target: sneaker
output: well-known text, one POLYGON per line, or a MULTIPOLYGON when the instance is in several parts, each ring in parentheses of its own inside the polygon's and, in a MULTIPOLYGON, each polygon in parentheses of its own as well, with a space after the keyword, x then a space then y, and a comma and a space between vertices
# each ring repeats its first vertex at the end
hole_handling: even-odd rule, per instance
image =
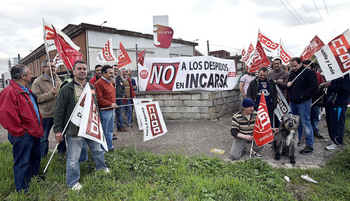
POLYGON ((108 168, 107 167, 104 171, 106 172, 104 173, 108 173, 107 174, 111 172, 112 171, 108 168))
POLYGON ((82 187, 82 186, 79 182, 77 183, 72 187, 70 188, 74 191, 79 191, 82 187))
POLYGON ((117 140, 117 136, 115 135, 114 134, 112 140, 117 140))
POLYGON ((261 155, 253 150, 251 150, 252 155, 257 158, 261 158, 261 155))
POLYGON ((306 145, 304 149, 300 151, 300 154, 307 155, 313 153, 313 148, 307 145, 307 147, 306 145))
POLYGON ((331 145, 325 147, 326 150, 331 151, 335 151, 339 150, 339 148, 336 144, 332 143, 331 145))

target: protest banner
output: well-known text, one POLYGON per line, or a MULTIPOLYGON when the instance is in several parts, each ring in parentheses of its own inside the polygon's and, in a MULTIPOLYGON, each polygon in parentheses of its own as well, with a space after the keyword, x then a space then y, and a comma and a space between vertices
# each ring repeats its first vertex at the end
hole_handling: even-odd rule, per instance
POLYGON ((144 66, 139 65, 139 71, 138 75, 139 79, 139 91, 180 91, 203 90, 209 91, 224 90, 232 90, 237 82, 235 64, 235 60, 220 59, 215 57, 203 56, 198 57, 187 57, 165 58, 145 58, 144 66))
MULTIPOLYGON (((137 98, 133 99, 134 106, 135 105, 139 105, 137 104, 152 102, 153 99, 142 99, 137 98)), ((136 113, 137 121, 139 130, 143 130, 143 126, 142 124, 141 117, 138 115, 141 113, 136 113)))
POLYGON ((319 51, 315 53, 315 55, 321 68, 324 73, 326 80, 329 81, 343 76, 349 73, 350 67, 350 51, 349 53, 350 47, 350 33, 348 29, 346 31, 332 40, 324 47, 319 51))
POLYGON ((281 122, 281 120, 282 116, 291 112, 291 109, 287 101, 279 87, 276 84, 277 94, 277 105, 274 111, 274 113, 281 122))
POLYGON ((140 118, 142 123, 144 134, 144 141, 147 141, 163 135, 167 132, 167 128, 164 121, 159 105, 157 101, 154 102, 144 103, 142 103, 134 105, 136 113, 136 114, 142 118, 140 118))

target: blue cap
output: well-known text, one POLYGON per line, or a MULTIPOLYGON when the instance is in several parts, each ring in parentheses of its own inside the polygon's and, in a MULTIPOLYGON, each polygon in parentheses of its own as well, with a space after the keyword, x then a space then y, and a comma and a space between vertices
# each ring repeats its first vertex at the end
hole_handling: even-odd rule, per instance
POLYGON ((243 108, 252 107, 254 104, 253 100, 249 98, 244 98, 244 100, 242 102, 242 106, 243 108))

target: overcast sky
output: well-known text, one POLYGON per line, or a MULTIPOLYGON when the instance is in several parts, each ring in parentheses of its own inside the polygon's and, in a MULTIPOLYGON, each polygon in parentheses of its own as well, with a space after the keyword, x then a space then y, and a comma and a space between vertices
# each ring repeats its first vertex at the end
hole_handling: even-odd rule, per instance
POLYGON ((280 37, 289 51, 295 56, 299 56, 304 48, 316 34, 326 43, 349 28, 349 15, 350 5, 349 0, 213 0, 179 0, 175 1, 155 0, 122 0, 118 1, 106 0, 91 1, 83 0, 0 0, 0 74, 7 70, 6 64, 3 60, 12 57, 16 57, 19 53, 23 58, 43 43, 43 27, 42 22, 43 18, 61 30, 68 24, 79 24, 83 22, 98 25, 107 20, 105 26, 149 34, 153 34, 153 15, 169 15, 169 25, 174 31, 174 38, 180 38, 190 41, 198 40, 199 45, 197 49, 206 55, 207 48, 207 40, 209 40, 210 51, 225 49, 233 54, 244 47, 248 48, 250 40, 255 47, 259 28, 268 37, 275 42, 279 42, 280 37))

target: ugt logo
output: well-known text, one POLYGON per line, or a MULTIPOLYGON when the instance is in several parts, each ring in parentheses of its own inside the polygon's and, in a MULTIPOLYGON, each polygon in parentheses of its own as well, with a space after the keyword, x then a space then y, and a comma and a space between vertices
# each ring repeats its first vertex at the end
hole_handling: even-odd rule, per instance
POLYGON ((154 38, 154 45, 157 47, 166 48, 170 47, 172 40, 173 33, 173 29, 170 27, 165 26, 161 25, 155 25, 153 26, 154 38))
POLYGON ((177 63, 153 63, 149 78, 148 85, 147 83, 146 91, 172 91, 173 87, 179 67, 179 62, 177 63))

